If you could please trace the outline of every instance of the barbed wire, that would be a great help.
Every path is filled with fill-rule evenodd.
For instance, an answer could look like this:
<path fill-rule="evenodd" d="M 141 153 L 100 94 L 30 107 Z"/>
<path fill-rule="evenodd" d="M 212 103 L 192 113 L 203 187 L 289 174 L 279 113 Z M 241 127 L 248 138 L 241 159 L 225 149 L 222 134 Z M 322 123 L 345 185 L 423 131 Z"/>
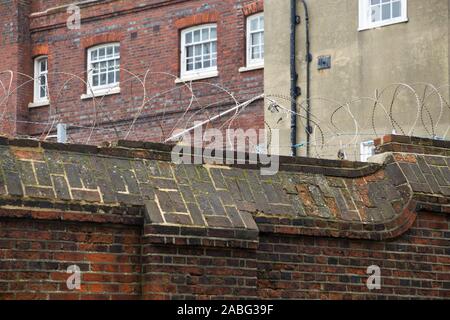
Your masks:
<path fill-rule="evenodd" d="M 176 141 L 179 136 L 175 131 L 189 133 L 196 128 L 195 122 L 200 121 L 202 127 L 229 132 L 231 128 L 237 124 L 250 105 L 263 99 L 267 116 L 264 125 L 266 132 L 266 146 L 268 150 L 272 146 L 291 147 L 273 140 L 273 131 L 282 123 L 294 115 L 307 136 L 307 119 L 312 125 L 309 141 L 298 143 L 297 148 L 311 146 L 315 157 L 330 157 L 328 149 L 333 148 L 349 152 L 360 149 L 360 142 L 388 133 L 397 132 L 403 135 L 419 135 L 434 138 L 448 139 L 450 132 L 450 121 L 449 84 L 437 86 L 429 83 L 419 82 L 411 84 L 403 83 L 389 84 L 375 91 L 373 96 L 352 97 L 341 102 L 337 97 L 315 97 L 297 102 L 297 112 L 291 110 L 291 99 L 289 95 L 267 93 L 263 95 L 244 95 L 240 98 L 231 90 L 213 81 L 180 81 L 178 76 L 167 72 L 156 72 L 148 69 L 138 74 L 120 67 L 121 76 L 120 89 L 129 89 L 129 93 L 120 98 L 120 102 L 127 110 L 117 117 L 117 110 L 111 110 L 110 101 L 105 98 L 112 93 L 113 88 L 106 90 L 100 96 L 85 78 L 91 70 L 78 74 L 63 72 L 49 72 L 47 76 L 53 78 L 46 87 L 49 100 L 47 120 L 28 120 L 18 119 L 14 112 L 8 112 L 17 108 L 16 101 L 11 98 L 39 80 L 23 73 L 15 73 L 10 70 L 0 72 L 0 132 L 4 130 L 5 124 L 27 124 L 40 127 L 32 137 L 41 140 L 53 139 L 57 124 L 62 123 L 69 125 L 69 130 L 88 131 L 84 134 L 69 134 L 71 141 L 88 144 L 92 143 L 94 135 L 110 134 L 116 139 L 129 139 L 133 136 L 140 138 L 136 127 L 141 126 L 145 117 L 153 117 L 152 126 L 160 132 L 159 142 Z M 65 105 L 70 101 L 74 105 L 69 90 L 75 85 L 84 86 L 91 100 L 85 105 L 91 105 L 77 123 L 69 120 L 65 113 L 70 108 Z M 231 136 L 227 135 L 227 145 L 231 148 L 235 147 Z M 403 114 L 408 114 L 410 121 L 403 119 Z M 314 105 L 313 113 L 309 105 Z M 235 90 L 240 93 L 242 87 Z M 152 140 L 159 140 L 153 135 Z M 150 83 L 155 80 L 156 86 Z"/>

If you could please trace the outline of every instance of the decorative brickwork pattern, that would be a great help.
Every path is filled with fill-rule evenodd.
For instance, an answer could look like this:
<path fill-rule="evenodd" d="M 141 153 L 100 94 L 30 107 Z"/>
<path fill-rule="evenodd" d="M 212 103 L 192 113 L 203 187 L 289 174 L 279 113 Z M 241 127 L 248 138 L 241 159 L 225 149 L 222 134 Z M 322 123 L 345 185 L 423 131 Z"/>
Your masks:
<path fill-rule="evenodd" d="M 315 298 L 337 299 L 348 298 L 450 298 L 450 214 L 450 159 L 440 152 L 435 156 L 430 148 L 423 153 L 389 152 L 376 156 L 372 164 L 281 157 L 281 172 L 269 177 L 259 175 L 259 165 L 212 166 L 208 165 L 175 165 L 169 162 L 172 146 L 138 142 L 120 141 L 117 146 L 108 148 L 80 145 L 66 145 L 0 138 L 0 299 L 85 299 L 128 299 Z M 75 292 L 65 289 L 65 267 L 81 264 L 84 276 L 82 291 Z M 377 264 L 382 270 L 382 290 L 370 291 L 365 284 L 367 267 Z M 390 136 L 382 139 L 389 145 L 378 144 L 379 151 L 393 143 L 401 145 L 404 137 Z M 406 144 L 415 148 L 430 141 L 418 139 Z"/>
<path fill-rule="evenodd" d="M 276 175 L 267 177 L 261 176 L 257 170 L 203 165 L 174 165 L 167 162 L 171 156 L 167 149 L 154 150 L 159 146 L 152 144 L 148 150 L 143 143 L 140 149 L 128 149 L 134 152 L 133 158 L 126 158 L 128 150 L 86 147 L 84 154 L 50 149 L 59 145 L 44 144 L 44 148 L 17 147 L 18 141 L 12 141 L 12 146 L 0 147 L 2 171 L 0 190 L 5 196 L 15 197 L 19 196 L 30 201 L 48 202 L 47 206 L 63 207 L 65 202 L 69 202 L 68 206 L 85 204 L 94 205 L 94 211 L 104 210 L 112 214 L 120 208 L 131 214 L 146 211 L 148 222 L 160 225 L 256 230 L 255 217 L 262 231 L 266 231 L 325 236 L 378 239 L 395 237 L 405 232 L 415 220 L 416 211 L 430 203 L 440 207 L 440 212 L 448 209 L 448 200 L 450 196 L 450 182 L 449 157 L 394 154 L 390 154 L 383 158 L 383 166 L 360 164 L 360 168 L 351 168 L 354 178 L 334 176 L 326 171 L 332 166 L 340 167 L 346 164 L 338 161 L 325 161 L 328 167 L 309 166 L 310 173 L 302 172 L 302 165 L 309 164 L 307 159 L 296 159 Z M 139 146 L 135 143 L 121 142 L 121 146 Z M 125 158 L 110 157 L 101 153 L 112 153 Z M 23 145 L 35 143 L 23 141 Z"/>

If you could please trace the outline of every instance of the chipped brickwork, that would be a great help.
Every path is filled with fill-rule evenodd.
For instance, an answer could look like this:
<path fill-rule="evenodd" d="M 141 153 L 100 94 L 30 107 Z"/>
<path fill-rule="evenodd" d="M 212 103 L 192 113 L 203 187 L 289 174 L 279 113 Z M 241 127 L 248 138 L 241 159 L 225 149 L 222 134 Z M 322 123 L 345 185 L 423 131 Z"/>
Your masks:
<path fill-rule="evenodd" d="M 175 165 L 170 162 L 171 146 L 122 141 L 112 148 L 44 143 L 28 140 L 0 139 L 0 221 L 10 222 L 19 229 L 24 228 L 20 221 L 33 221 L 52 229 L 72 223 L 80 223 L 81 233 L 88 232 L 90 225 L 106 224 L 117 230 L 142 228 L 140 263 L 143 267 L 139 294 L 134 291 L 129 298 L 290 298 L 401 297 L 448 297 L 450 266 L 448 259 L 450 198 L 450 157 L 443 153 L 434 154 L 430 151 L 421 153 L 387 152 L 373 158 L 378 164 L 281 157 L 280 173 L 273 176 L 261 176 L 258 165 L 213 166 L 209 165 Z M 386 291 L 368 292 L 363 282 L 365 269 L 370 261 L 387 269 Z M 0 240 L 3 265 L 10 269 L 10 234 L 6 233 Z M 380 150 L 395 142 L 401 144 L 403 137 L 385 137 L 388 145 L 378 144 Z M 357 257 L 371 255 L 373 259 L 357 262 Z M 104 289 L 104 297 L 114 298 L 110 290 Z M 400 253 L 406 245 L 409 253 L 402 258 Z M 417 274 L 424 280 L 417 282 L 412 277 Z M 35 260 L 40 261 L 42 253 L 36 253 Z M 5 292 L 13 291 L 8 283 Z M 109 245 L 120 245 L 119 239 Z M 406 269 L 413 265 L 413 271 L 408 273 Z M 48 289 L 47 298 L 51 297 L 52 290 Z M 90 258 L 83 258 L 89 265 Z M 116 259 L 106 255 L 104 259 Z"/>

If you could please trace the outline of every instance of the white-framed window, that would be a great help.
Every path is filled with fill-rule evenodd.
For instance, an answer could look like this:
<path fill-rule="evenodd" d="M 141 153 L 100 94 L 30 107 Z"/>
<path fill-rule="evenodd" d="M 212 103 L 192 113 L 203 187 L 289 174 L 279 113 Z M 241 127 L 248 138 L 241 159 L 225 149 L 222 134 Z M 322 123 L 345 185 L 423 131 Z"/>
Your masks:
<path fill-rule="evenodd" d="M 260 13 L 247 17 L 247 67 L 264 66 L 264 13 Z"/>
<path fill-rule="evenodd" d="M 384 26 L 408 21 L 407 14 L 407 0 L 359 0 L 359 30 L 362 30 Z"/>
<path fill-rule="evenodd" d="M 48 84 L 48 56 L 40 56 L 34 59 L 34 95 L 33 104 L 38 105 L 36 104 L 41 104 L 48 103 L 49 99 Z"/>
<path fill-rule="evenodd" d="M 206 24 L 183 30 L 181 34 L 181 79 L 191 78 L 195 79 L 197 77 L 199 78 L 217 75 L 217 24 Z"/>
<path fill-rule="evenodd" d="M 88 63 L 87 67 L 88 79 L 87 94 L 92 94 L 91 90 L 95 93 L 103 93 L 108 94 L 113 89 L 119 88 L 120 82 L 120 43 L 109 43 L 89 48 L 87 53 L 88 57 L 87 59 Z"/>
<path fill-rule="evenodd" d="M 375 145 L 373 140 L 369 140 L 371 141 L 366 141 L 361 143 L 360 152 L 360 157 L 362 162 L 368 162 L 368 159 L 373 156 L 375 155 Z"/>

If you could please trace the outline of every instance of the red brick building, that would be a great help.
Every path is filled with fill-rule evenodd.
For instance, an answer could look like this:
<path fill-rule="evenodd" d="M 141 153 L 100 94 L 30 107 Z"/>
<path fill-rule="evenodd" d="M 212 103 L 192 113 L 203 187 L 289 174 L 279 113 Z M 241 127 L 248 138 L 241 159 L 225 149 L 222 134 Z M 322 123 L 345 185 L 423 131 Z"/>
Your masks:
<path fill-rule="evenodd" d="M 0 2 L 0 46 L 1 52 L 0 71 L 12 70 L 0 74 L 3 87 L 0 97 L 0 132 L 12 135 L 27 135 L 45 138 L 54 135 L 57 123 L 68 124 L 69 142 L 94 143 L 122 138 L 137 140 L 161 141 L 169 137 L 173 129 L 189 127 L 196 120 L 204 120 L 239 103 L 259 95 L 263 92 L 264 25 L 262 0 L 212 0 L 207 2 L 199 0 L 147 0 L 138 2 L 129 0 L 104 0 L 80 2 L 73 8 L 69 0 L 37 1 L 10 0 Z M 243 109 L 230 126 L 244 128 L 264 128 L 264 117 L 261 100 Z M 219 128 L 228 126 L 229 116 L 209 125 Z"/>

